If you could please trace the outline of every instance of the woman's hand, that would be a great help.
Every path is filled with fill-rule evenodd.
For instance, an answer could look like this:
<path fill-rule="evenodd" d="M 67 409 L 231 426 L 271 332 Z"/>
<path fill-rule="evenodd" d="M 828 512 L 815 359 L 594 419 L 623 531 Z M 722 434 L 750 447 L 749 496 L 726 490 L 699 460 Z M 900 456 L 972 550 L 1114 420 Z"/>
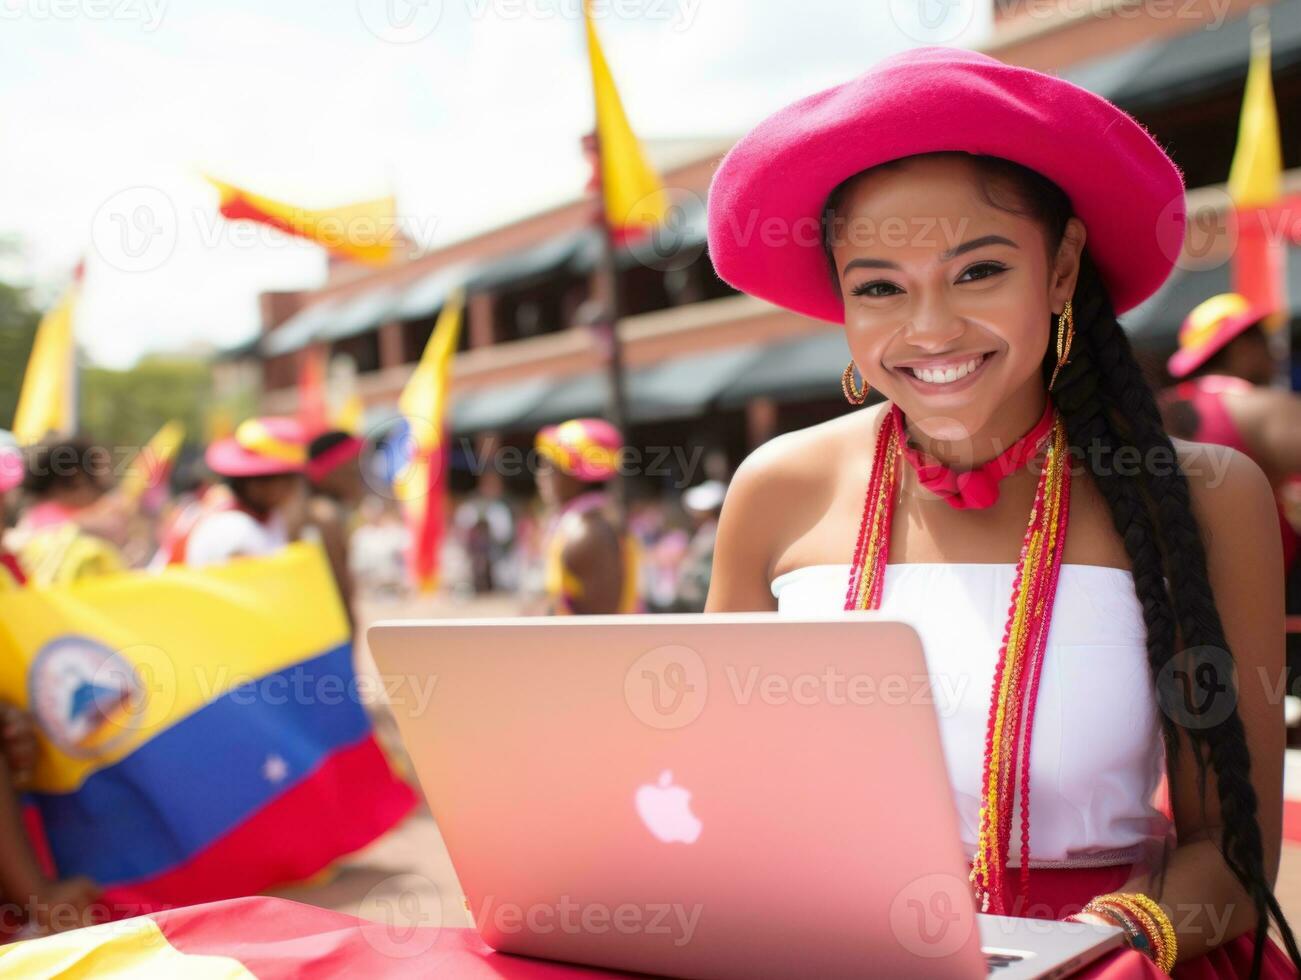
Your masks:
<path fill-rule="evenodd" d="M 28 788 L 34 773 L 39 751 L 34 724 L 28 713 L 7 702 L 0 701 L 0 741 L 3 745 L 4 758 L 10 772 L 10 777 L 16 789 L 21 790 Z"/>

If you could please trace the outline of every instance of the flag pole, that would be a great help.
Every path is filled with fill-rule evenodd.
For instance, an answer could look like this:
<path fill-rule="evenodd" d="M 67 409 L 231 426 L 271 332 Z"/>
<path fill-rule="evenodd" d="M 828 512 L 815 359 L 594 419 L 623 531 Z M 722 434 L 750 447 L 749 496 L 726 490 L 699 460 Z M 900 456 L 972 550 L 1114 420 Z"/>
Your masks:
<path fill-rule="evenodd" d="M 619 290 L 615 244 L 606 207 L 603 181 L 602 150 L 598 128 L 594 127 L 593 131 L 583 137 L 583 145 L 591 163 L 593 174 L 588 186 L 594 191 L 593 218 L 592 223 L 599 245 L 594 283 L 598 293 L 596 308 L 587 325 L 593 333 L 604 362 L 607 386 L 607 416 L 626 442 L 628 437 L 622 344 L 618 329 L 620 313 Z M 619 464 L 611 481 L 612 499 L 616 528 L 621 535 L 626 531 L 628 502 L 627 481 L 623 466 Z"/>

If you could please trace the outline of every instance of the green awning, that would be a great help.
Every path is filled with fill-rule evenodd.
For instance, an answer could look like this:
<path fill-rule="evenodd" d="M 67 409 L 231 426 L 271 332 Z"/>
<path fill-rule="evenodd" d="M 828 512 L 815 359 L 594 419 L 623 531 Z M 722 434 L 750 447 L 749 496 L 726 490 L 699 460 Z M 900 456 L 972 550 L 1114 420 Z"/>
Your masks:
<path fill-rule="evenodd" d="M 723 389 L 745 373 L 764 356 L 765 348 L 759 345 L 746 345 L 696 354 L 683 355 L 628 372 L 625 383 L 625 399 L 629 421 L 636 423 L 697 416 L 705 412 Z M 548 395 L 517 421 L 515 428 L 532 428 L 581 416 L 605 415 L 608 404 L 608 380 L 604 371 L 591 371 L 559 381 Z"/>
<path fill-rule="evenodd" d="M 761 358 L 719 393 L 718 404 L 722 407 L 736 407 L 753 398 L 763 396 L 785 401 L 835 396 L 839 391 L 839 379 L 850 357 L 842 329 L 834 329 L 771 345 L 763 350 Z"/>
<path fill-rule="evenodd" d="M 456 436 L 496 430 L 509 430 L 516 427 L 516 422 L 534 409 L 559 383 L 553 378 L 536 378 L 513 383 L 493 385 L 469 393 L 453 402 L 451 408 L 451 429 Z"/>
<path fill-rule="evenodd" d="M 293 352 L 302 348 L 312 341 L 319 331 L 337 315 L 341 304 L 336 300 L 324 300 L 307 307 L 294 314 L 261 341 L 260 348 L 264 356 L 277 356 Z"/>
<path fill-rule="evenodd" d="M 1117 54 L 1069 67 L 1061 76 L 1104 97 L 1131 112 L 1186 103 L 1245 78 L 1251 46 L 1251 12 L 1246 12 L 1211 29 L 1192 30 L 1165 41 L 1149 40 Z M 1301 61 L 1301 3 L 1275 3 L 1269 7 L 1272 70 L 1277 75 Z"/>
<path fill-rule="evenodd" d="M 393 317 L 398 303 L 398 293 L 393 288 L 381 288 L 363 293 L 356 297 L 343 303 L 331 317 L 320 325 L 312 341 L 331 342 L 358 335 L 376 328 Z"/>

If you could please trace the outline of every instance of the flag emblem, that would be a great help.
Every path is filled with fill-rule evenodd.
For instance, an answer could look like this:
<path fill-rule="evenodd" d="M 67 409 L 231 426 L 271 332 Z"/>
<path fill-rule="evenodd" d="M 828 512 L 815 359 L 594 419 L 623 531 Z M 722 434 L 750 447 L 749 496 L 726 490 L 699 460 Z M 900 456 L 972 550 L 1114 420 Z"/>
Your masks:
<path fill-rule="evenodd" d="M 49 739 L 70 755 L 93 758 L 107 752 L 129 735 L 140 717 L 144 689 L 131 665 L 106 645 L 86 636 L 71 634 L 58 637 L 45 645 L 33 660 L 28 673 L 29 701 L 37 723 Z"/>

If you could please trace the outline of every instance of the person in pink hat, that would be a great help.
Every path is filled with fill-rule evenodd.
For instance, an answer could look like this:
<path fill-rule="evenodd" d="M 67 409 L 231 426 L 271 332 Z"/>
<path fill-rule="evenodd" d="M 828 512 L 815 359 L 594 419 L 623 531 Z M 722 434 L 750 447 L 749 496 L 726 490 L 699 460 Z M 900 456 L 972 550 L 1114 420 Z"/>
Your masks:
<path fill-rule="evenodd" d="M 295 419 L 284 417 L 251 418 L 240 424 L 233 435 L 209 445 L 204 457 L 208 468 L 224 479 L 228 492 L 217 497 L 177 541 L 172 553 L 172 562 L 198 566 L 221 563 L 236 557 L 271 554 L 285 545 L 290 538 L 285 512 L 303 493 L 303 475 L 308 459 L 304 430 Z"/>
<path fill-rule="evenodd" d="M 1281 557 L 1268 479 L 1246 455 L 1171 439 L 1117 317 L 1153 293 L 1167 277 L 1183 243 L 1186 219 L 1182 172 L 1142 126 L 1113 104 L 1064 80 L 965 50 L 926 46 L 886 58 L 860 76 L 784 107 L 755 126 L 720 161 L 708 192 L 708 247 L 718 275 L 736 288 L 813 319 L 844 325 L 848 364 L 838 383 L 851 407 L 842 417 L 770 440 L 738 468 L 722 508 L 706 611 L 771 610 L 800 616 L 870 608 L 914 625 L 922 639 L 930 671 L 962 683 L 939 722 L 978 908 L 987 912 L 1115 923 L 1133 947 L 1100 967 L 1108 977 L 1295 977 L 1301 954 L 1273 895 L 1281 842 L 1282 703 L 1257 678 L 1278 676 L 1284 663 Z M 1197 676 L 1199 698 L 1188 699 L 1179 678 Z M 1168 777 L 1169 806 L 1156 791 Z"/>
<path fill-rule="evenodd" d="M 640 611 L 639 572 L 640 559 L 635 537 L 619 532 L 610 514 L 606 483 L 618 475 L 619 458 L 624 446 L 622 435 L 615 426 L 601 418 L 578 418 L 542 428 L 535 436 L 536 476 L 539 494 L 550 516 L 543 540 L 546 611 L 553 614 L 593 614 Z"/>
<path fill-rule="evenodd" d="M 1271 311 L 1254 305 L 1241 294 L 1225 293 L 1208 298 L 1190 312 L 1179 329 L 1178 347 L 1166 367 L 1177 383 L 1160 394 L 1160 404 L 1168 430 L 1181 438 L 1231 447 L 1255 459 L 1269 477 L 1278 495 L 1285 566 L 1291 574 L 1298 551 L 1298 535 L 1286 516 L 1282 497 L 1301 473 L 1301 399 L 1292 391 L 1271 386 L 1276 370 L 1262 323 Z"/>

